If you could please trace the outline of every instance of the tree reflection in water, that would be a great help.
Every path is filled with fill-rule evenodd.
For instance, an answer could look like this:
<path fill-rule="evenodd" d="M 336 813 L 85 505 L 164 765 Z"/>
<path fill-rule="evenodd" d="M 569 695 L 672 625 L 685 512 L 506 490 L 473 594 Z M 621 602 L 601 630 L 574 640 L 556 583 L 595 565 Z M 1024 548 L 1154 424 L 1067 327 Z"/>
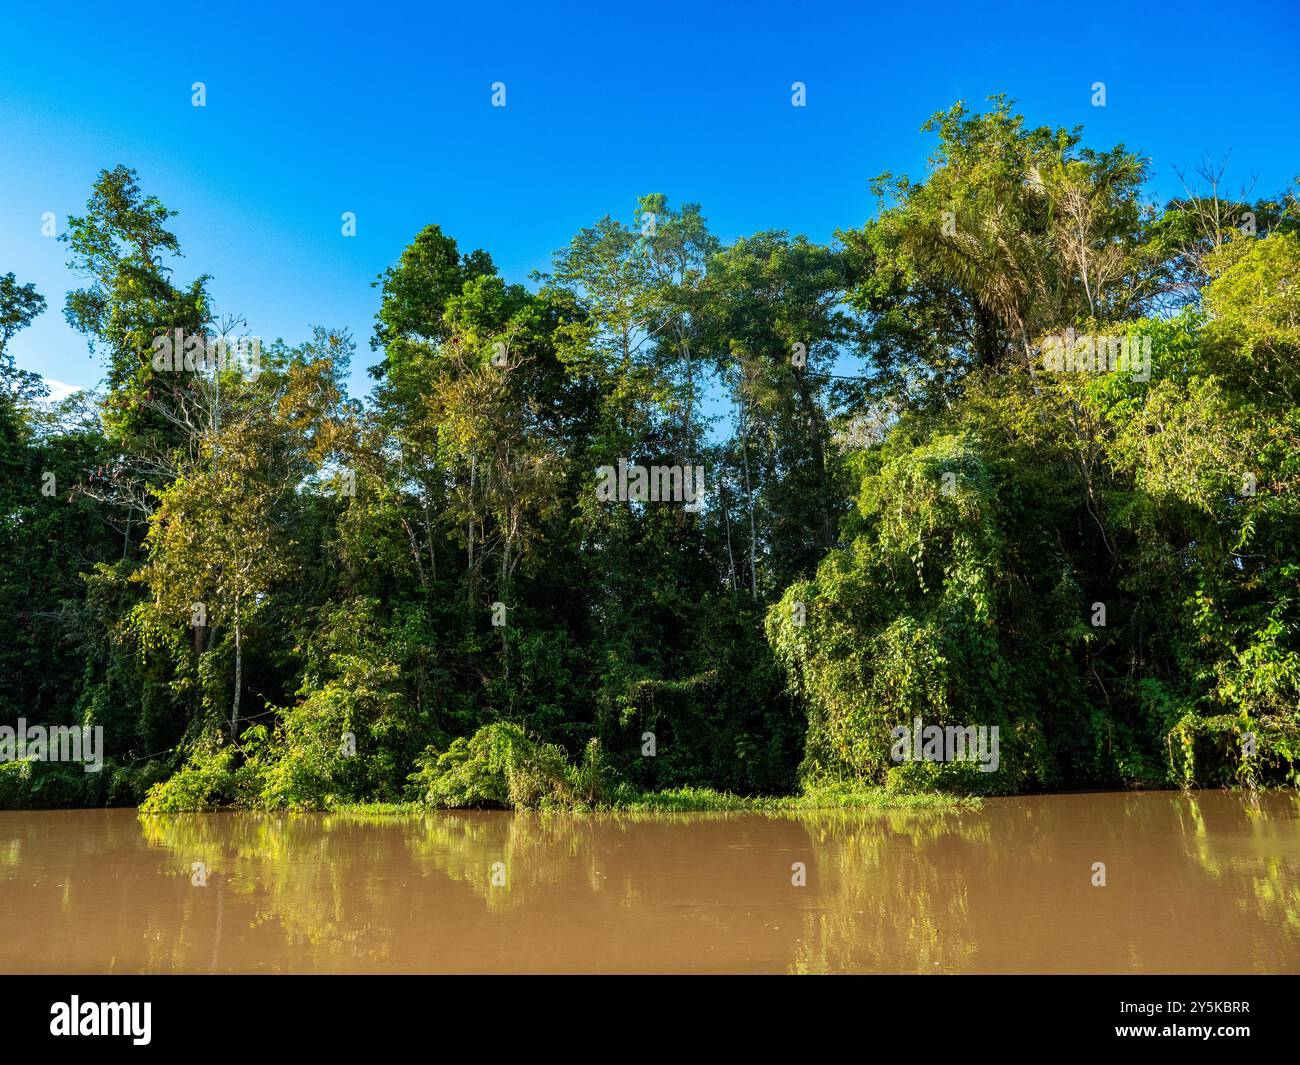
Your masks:
<path fill-rule="evenodd" d="M 210 814 L 144 817 L 127 810 L 0 814 L 0 904 L 23 917 L 0 945 L 0 964 L 12 972 L 106 971 L 535 972 L 561 971 L 982 972 L 1300 971 L 1300 799 L 1293 791 L 1248 795 L 1217 792 L 1068 795 L 993 800 L 978 811 L 557 815 L 457 812 L 420 816 Z M 1091 867 L 1105 862 L 1107 886 L 1092 887 Z M 791 883 L 796 861 L 807 866 L 807 886 Z M 206 867 L 206 886 L 195 885 L 194 863 Z"/>

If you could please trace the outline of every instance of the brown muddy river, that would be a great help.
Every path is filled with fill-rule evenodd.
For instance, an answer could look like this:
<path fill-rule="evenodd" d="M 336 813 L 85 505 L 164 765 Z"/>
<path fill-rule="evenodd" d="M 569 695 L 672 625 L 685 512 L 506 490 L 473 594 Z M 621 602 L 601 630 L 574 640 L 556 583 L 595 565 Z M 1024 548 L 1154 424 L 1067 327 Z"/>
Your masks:
<path fill-rule="evenodd" d="M 988 801 L 979 812 L 937 814 L 842 811 L 802 814 L 513 815 L 506 813 L 443 813 L 405 820 L 323 815 L 216 814 L 145 818 L 130 810 L 0 812 L 0 973 L 458 972 L 1055 973 L 1300 972 L 1300 794 L 1076 794 Z"/>

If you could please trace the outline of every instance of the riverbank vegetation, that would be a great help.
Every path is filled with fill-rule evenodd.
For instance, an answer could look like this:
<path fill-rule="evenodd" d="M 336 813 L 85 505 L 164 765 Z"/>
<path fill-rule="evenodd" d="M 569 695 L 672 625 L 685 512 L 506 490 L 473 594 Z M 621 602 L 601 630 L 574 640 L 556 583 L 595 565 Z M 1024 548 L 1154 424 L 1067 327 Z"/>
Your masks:
<path fill-rule="evenodd" d="M 577 234 L 528 285 L 507 283 L 489 255 L 428 224 L 377 281 L 371 394 L 346 394 L 355 339 L 326 325 L 299 341 L 251 342 L 255 324 L 214 308 L 201 266 L 180 258 L 180 224 L 126 166 L 103 171 L 62 237 L 80 284 L 62 310 L 105 364 L 103 387 L 53 404 L 4 347 L 47 303 L 12 275 L 0 276 L 1 720 L 104 728 L 103 770 L 14 758 L 0 762 L 0 807 L 137 803 L 156 811 L 232 806 L 312 809 L 352 804 L 669 809 L 927 802 L 910 798 L 1096 787 L 1300 784 L 1300 232 L 1296 191 L 1233 195 L 1210 168 L 1178 198 L 1149 203 L 1149 162 L 1125 147 L 1087 148 L 1080 130 L 1028 127 L 1005 99 L 979 114 L 958 104 L 929 122 L 935 153 L 925 176 L 876 178 L 879 207 L 824 244 L 779 230 L 720 241 L 699 207 L 648 194 L 624 220 L 604 216 Z M 895 760 L 892 734 L 915 724 L 998 729 L 998 762 Z M 605 498 L 596 471 L 637 465 L 665 471 L 653 500 Z M 160 360 L 159 337 L 224 339 L 238 359 Z M 702 467 L 702 497 L 682 498 L 689 471 Z"/>

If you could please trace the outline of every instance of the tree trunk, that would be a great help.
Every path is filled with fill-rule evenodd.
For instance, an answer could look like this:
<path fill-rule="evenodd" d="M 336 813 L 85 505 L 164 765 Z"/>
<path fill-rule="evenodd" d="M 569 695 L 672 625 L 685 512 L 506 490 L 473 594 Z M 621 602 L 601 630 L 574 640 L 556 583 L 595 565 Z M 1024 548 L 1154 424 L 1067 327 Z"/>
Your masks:
<path fill-rule="evenodd" d="M 742 437 L 742 449 L 750 527 L 750 551 L 751 591 L 753 599 L 757 599 L 756 566 L 756 538 L 753 497 L 748 456 L 748 434 L 746 413 L 742 405 L 741 417 Z"/>
<path fill-rule="evenodd" d="M 231 726 L 231 737 L 232 743 L 237 740 L 242 682 L 242 634 L 240 614 L 240 606 L 237 599 L 234 614 L 235 656 L 235 683 L 232 703 Z"/>
<path fill-rule="evenodd" d="M 467 589 L 468 602 L 471 610 L 475 604 L 474 571 L 475 560 L 474 555 L 474 523 L 472 514 L 467 527 L 468 538 Z M 472 507 L 477 483 L 477 463 L 476 458 L 471 458 L 470 501 Z"/>
<path fill-rule="evenodd" d="M 423 513 L 426 543 L 430 552 L 430 561 L 431 579 L 435 582 L 437 581 L 436 548 L 430 520 L 429 504 L 426 497 L 423 501 Z"/>
<path fill-rule="evenodd" d="M 827 471 L 823 440 L 823 425 L 822 412 L 801 372 L 795 368 L 794 375 L 796 391 L 810 430 L 810 440 L 817 477 L 817 506 L 821 545 L 827 551 L 834 545 L 834 533 L 827 498 Z"/>
<path fill-rule="evenodd" d="M 511 534 L 513 530 L 509 528 L 503 532 L 503 540 L 499 592 L 503 606 L 507 603 L 510 573 L 509 566 L 511 543 Z M 509 619 L 507 615 L 500 631 L 503 668 L 503 678 L 509 693 L 510 672 L 509 649 L 507 634 Z"/>
<path fill-rule="evenodd" d="M 730 526 L 728 504 L 725 491 L 725 477 L 719 479 L 721 502 L 726 534 L 730 576 L 730 587 L 734 593 L 737 589 L 737 579 Z"/>

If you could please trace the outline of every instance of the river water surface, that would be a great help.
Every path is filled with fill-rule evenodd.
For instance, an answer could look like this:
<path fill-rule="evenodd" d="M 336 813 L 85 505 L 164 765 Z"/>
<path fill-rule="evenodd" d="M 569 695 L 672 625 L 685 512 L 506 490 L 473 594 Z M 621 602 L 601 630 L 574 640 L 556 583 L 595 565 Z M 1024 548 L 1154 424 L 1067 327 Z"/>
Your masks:
<path fill-rule="evenodd" d="M 143 818 L 132 810 L 0 812 L 0 973 L 476 972 L 1043 973 L 1300 972 L 1300 795 L 1209 792 L 1060 795 L 989 800 L 978 812 L 942 813 L 843 811 L 790 814 L 529 815 L 454 812 L 412 818 L 228 813 Z"/>

